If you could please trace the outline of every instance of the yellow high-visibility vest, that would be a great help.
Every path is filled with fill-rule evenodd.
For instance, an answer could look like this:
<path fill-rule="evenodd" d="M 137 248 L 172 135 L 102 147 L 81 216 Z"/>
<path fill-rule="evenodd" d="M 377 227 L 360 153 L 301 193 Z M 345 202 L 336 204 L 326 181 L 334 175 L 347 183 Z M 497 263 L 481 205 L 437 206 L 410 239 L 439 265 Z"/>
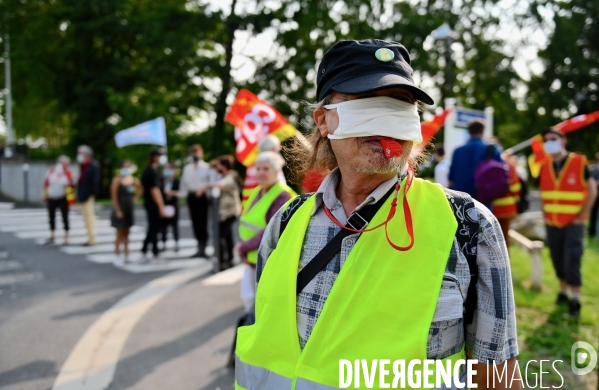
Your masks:
<path fill-rule="evenodd" d="M 242 240 L 246 241 L 252 238 L 257 234 L 265 229 L 267 225 L 266 215 L 274 200 L 283 192 L 288 192 L 292 198 L 297 194 L 288 186 L 278 181 L 263 195 L 253 207 L 251 205 L 259 194 L 262 188 L 258 187 L 254 188 L 247 201 L 246 205 L 240 218 L 240 222 L 239 233 Z M 247 258 L 250 263 L 255 264 L 257 260 L 257 250 L 253 250 L 247 253 Z"/>
<path fill-rule="evenodd" d="M 410 251 L 398 252 L 389 245 L 383 228 L 362 234 L 350 252 L 332 288 L 304 350 L 300 348 L 296 319 L 296 282 L 299 261 L 305 235 L 314 206 L 314 197 L 309 198 L 293 215 L 268 261 L 258 285 L 256 299 L 256 324 L 238 328 L 236 355 L 236 389 L 261 390 L 311 389 L 318 390 L 339 388 L 339 361 L 343 359 L 351 361 L 366 359 L 369 363 L 374 359 L 405 360 L 406 368 L 410 361 L 427 359 L 426 353 L 429 329 L 435 312 L 443 277 L 457 228 L 457 222 L 441 186 L 415 178 L 407 197 L 412 211 L 415 242 Z M 409 240 L 402 208 L 398 207 L 397 211 L 389 226 L 389 234 L 395 245 L 405 245 Z M 393 196 L 391 195 L 368 225 L 373 227 L 386 220 Z M 463 347 L 460 352 L 443 360 L 452 360 L 452 365 L 459 359 L 466 359 Z M 374 382 L 375 388 L 379 388 L 379 373 L 377 369 Z M 403 191 L 399 192 L 398 204 L 402 204 Z"/>

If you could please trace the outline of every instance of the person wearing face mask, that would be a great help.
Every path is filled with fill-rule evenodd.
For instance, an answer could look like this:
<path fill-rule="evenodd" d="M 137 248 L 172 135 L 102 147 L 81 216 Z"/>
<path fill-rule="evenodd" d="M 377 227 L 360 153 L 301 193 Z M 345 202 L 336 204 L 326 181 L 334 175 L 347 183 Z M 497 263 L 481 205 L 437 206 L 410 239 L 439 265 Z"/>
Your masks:
<path fill-rule="evenodd" d="M 174 251 L 179 252 L 179 212 L 178 197 L 180 185 L 180 181 L 177 177 L 178 169 L 174 163 L 168 163 L 163 171 L 164 181 L 163 192 L 165 205 L 173 207 L 174 211 L 173 216 L 162 220 L 162 228 L 161 233 L 163 245 L 163 249 L 166 248 L 167 232 L 169 226 L 172 228 L 173 238 L 175 242 Z"/>
<path fill-rule="evenodd" d="M 306 172 L 315 167 L 331 170 L 315 193 L 295 198 L 274 214 L 265 230 L 257 256 L 256 324 L 238 328 L 235 368 L 237 389 L 330 389 L 339 387 L 339 363 L 341 359 L 367 359 L 369 365 L 375 359 L 405 360 L 406 364 L 417 360 L 434 359 L 443 361 L 470 358 L 478 360 L 472 382 L 485 389 L 494 366 L 519 378 L 515 360 L 518 353 L 513 292 L 508 255 L 498 222 L 488 209 L 467 195 L 415 177 L 412 166 L 419 156 L 411 156 L 413 145 L 422 141 L 418 103 L 434 104 L 431 97 L 415 85 L 408 50 L 397 42 L 370 39 L 361 41 L 339 41 L 325 53 L 317 71 L 317 103 L 311 106 L 316 129 L 309 139 L 312 146 L 309 150 L 297 149 L 294 161 L 307 161 Z M 455 389 L 464 385 L 466 372 L 462 365 L 446 388 Z M 495 375 L 495 389 L 508 388 L 508 380 Z M 374 383 L 385 381 L 377 370 L 373 370 Z M 511 388 L 520 389 L 516 380 Z"/>
<path fill-rule="evenodd" d="M 279 173 L 284 164 L 283 158 L 276 152 L 268 151 L 259 154 L 255 163 L 257 187 L 252 190 L 240 218 L 239 233 L 240 240 L 237 249 L 242 262 L 246 265 L 242 285 L 242 298 L 244 302 L 246 315 L 253 313 L 255 294 L 255 273 L 258 250 L 268 223 L 275 214 L 291 197 L 296 195 L 292 189 L 278 179 Z"/>
<path fill-rule="evenodd" d="M 70 162 L 70 158 L 62 154 L 58 159 L 56 165 L 48 170 L 44 183 L 44 199 L 47 203 L 48 209 L 51 234 L 45 244 L 53 244 L 55 237 L 55 230 L 56 210 L 59 209 L 62 215 L 64 234 L 63 245 L 67 245 L 68 241 L 69 223 L 69 219 L 68 215 L 70 206 L 74 205 L 75 201 L 75 196 L 74 192 L 72 174 L 68 166 Z"/>
<path fill-rule="evenodd" d="M 149 162 L 142 175 L 141 183 L 143 188 L 144 201 L 144 205 L 147 215 L 147 231 L 141 251 L 142 253 L 142 261 L 148 261 L 146 254 L 151 244 L 152 250 L 155 260 L 159 255 L 159 250 L 157 241 L 159 233 L 161 229 L 161 218 L 166 218 L 165 205 L 161 190 L 162 186 L 162 182 L 157 169 L 165 165 L 167 161 L 167 157 L 162 149 L 152 149 L 149 155 Z"/>
<path fill-rule="evenodd" d="M 580 315 L 581 306 L 580 301 L 580 295 L 582 283 L 581 270 L 581 260 L 584 248 L 585 223 L 588 219 L 593 203 L 597 195 L 597 184 L 590 174 L 586 157 L 582 155 L 568 152 L 565 148 L 566 138 L 560 131 L 554 128 L 547 128 L 542 133 L 545 151 L 549 156 L 542 164 L 539 177 L 539 185 L 547 235 L 546 239 L 556 274 L 560 282 L 560 290 L 556 303 L 562 305 L 568 305 L 570 314 L 576 317 Z"/>
<path fill-rule="evenodd" d="M 113 263 L 118 266 L 127 263 L 129 255 L 129 235 L 131 226 L 134 224 L 134 210 L 135 204 L 142 194 L 143 189 L 139 180 L 132 175 L 135 170 L 131 162 L 127 160 L 123 160 L 119 165 L 119 175 L 113 178 L 110 187 L 111 201 L 113 206 L 113 210 L 111 216 L 111 226 L 117 230 L 115 241 L 115 258 Z M 121 257 L 121 243 L 123 247 L 123 254 Z"/>
<path fill-rule="evenodd" d="M 208 200 L 205 193 L 206 187 L 204 185 L 213 181 L 213 173 L 211 172 L 209 164 L 203 161 L 203 148 L 197 144 L 190 147 L 190 157 L 192 161 L 183 168 L 180 185 L 179 197 L 186 197 L 194 234 L 198 244 L 198 252 L 191 257 L 206 257 L 205 250 L 208 237 Z"/>
<path fill-rule="evenodd" d="M 236 171 L 232 169 L 234 160 L 232 156 L 221 156 L 216 160 L 217 162 L 215 167 L 218 172 L 218 182 L 204 185 L 208 188 L 220 188 L 219 208 L 220 260 L 220 270 L 224 270 L 233 266 L 233 262 L 234 258 L 233 253 L 234 246 L 233 231 L 233 225 L 241 213 L 240 179 Z"/>
<path fill-rule="evenodd" d="M 95 197 L 98 191 L 100 183 L 100 167 L 98 162 L 93 159 L 93 151 L 88 145 L 82 145 L 78 147 L 77 161 L 80 165 L 80 175 L 77 184 L 77 199 L 81 206 L 81 211 L 88 236 L 88 240 L 83 246 L 95 245 L 96 241 L 95 226 L 95 214 L 94 207 Z"/>

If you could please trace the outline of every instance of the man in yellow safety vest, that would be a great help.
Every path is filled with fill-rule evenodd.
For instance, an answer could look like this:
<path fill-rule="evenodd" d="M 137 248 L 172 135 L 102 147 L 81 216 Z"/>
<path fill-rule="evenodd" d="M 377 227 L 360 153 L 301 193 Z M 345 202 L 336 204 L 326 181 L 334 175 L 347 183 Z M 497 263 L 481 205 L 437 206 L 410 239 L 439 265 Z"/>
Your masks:
<path fill-rule="evenodd" d="M 451 379 L 436 388 L 463 389 L 469 376 L 464 365 L 452 365 L 467 357 L 479 360 L 471 364 L 471 383 L 485 389 L 493 366 L 510 373 L 502 379 L 493 377 L 495 388 L 521 388 L 515 362 L 518 353 L 513 294 L 508 255 L 498 222 L 488 209 L 466 195 L 414 177 L 411 166 L 418 156 L 411 156 L 412 145 L 422 141 L 417 102 L 433 104 L 432 98 L 414 84 L 408 51 L 399 43 L 372 39 L 360 41 L 339 41 L 326 52 L 317 71 L 317 104 L 312 105 L 316 129 L 309 139 L 313 147 L 295 160 L 307 162 L 306 170 L 331 170 L 315 193 L 293 199 L 274 215 L 266 229 L 257 256 L 256 323 L 238 329 L 236 356 L 236 389 L 327 389 L 351 387 L 386 388 L 397 378 L 404 387 L 425 388 L 430 380 L 426 360 L 450 365 Z M 409 370 L 393 378 L 402 361 Z M 467 297 L 476 297 L 468 311 Z M 347 369 L 346 364 L 355 364 L 354 370 Z"/>

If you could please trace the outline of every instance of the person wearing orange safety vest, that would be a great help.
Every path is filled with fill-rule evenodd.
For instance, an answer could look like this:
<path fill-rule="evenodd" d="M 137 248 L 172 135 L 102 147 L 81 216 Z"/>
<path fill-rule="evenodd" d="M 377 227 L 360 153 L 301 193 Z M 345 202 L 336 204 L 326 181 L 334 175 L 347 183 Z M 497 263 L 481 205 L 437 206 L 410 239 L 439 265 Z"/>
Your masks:
<path fill-rule="evenodd" d="M 547 242 L 556 274 L 560 281 L 560 292 L 557 298 L 557 304 L 568 304 L 571 316 L 579 316 L 581 308 L 580 299 L 580 292 L 582 283 L 581 270 L 581 260 L 584 248 L 585 222 L 588 218 L 593 203 L 597 194 L 596 183 L 589 173 L 587 160 L 585 156 L 567 152 L 565 148 L 566 138 L 561 132 L 553 128 L 548 128 L 542 132 L 544 144 L 544 149 L 548 156 L 542 164 L 539 176 L 540 193 L 546 226 Z M 568 296 L 568 289 L 572 295 L 570 299 Z"/>
<path fill-rule="evenodd" d="M 48 208 L 50 229 L 51 231 L 50 235 L 45 244 L 50 244 L 54 242 L 55 236 L 56 209 L 60 209 L 62 215 L 64 234 L 63 246 L 68 243 L 69 221 L 69 208 L 76 203 L 76 199 L 74 191 L 74 185 L 71 172 L 69 169 L 70 157 L 62 155 L 57 158 L 57 164 L 53 167 L 49 168 L 44 183 L 43 198 L 46 202 Z"/>
<path fill-rule="evenodd" d="M 507 194 L 493 201 L 492 208 L 493 213 L 498 220 L 504 237 L 506 242 L 506 245 L 509 249 L 509 231 L 511 222 L 518 213 L 518 203 L 520 200 L 520 193 L 522 186 L 521 180 L 516 171 L 515 161 L 510 158 L 504 158 L 507 162 L 509 170 L 509 190 Z"/>
<path fill-rule="evenodd" d="M 408 49 L 396 42 L 371 39 L 337 42 L 324 55 L 317 71 L 317 102 L 311 105 L 316 126 L 308 140 L 311 147 L 307 150 L 302 146 L 286 151 L 292 161 L 305 163 L 304 172 L 316 169 L 329 172 L 315 193 L 297 196 L 275 213 L 265 230 L 256 258 L 257 287 L 254 325 L 238 327 L 235 362 L 236 390 L 325 390 L 341 388 L 385 388 L 393 381 L 392 364 L 387 363 L 387 374 L 379 366 L 371 372 L 374 363 L 401 361 L 416 368 L 414 375 L 405 373 L 403 387 L 425 388 L 431 377 L 423 361 L 429 359 L 451 364 L 452 377 L 443 389 L 465 388 L 466 370 L 454 365 L 459 359 L 475 358 L 473 383 L 486 389 L 487 375 L 495 377 L 495 388 L 507 388 L 507 378 L 499 379 L 490 366 L 516 375 L 513 389 L 520 389 L 515 359 L 518 353 L 513 293 L 509 260 L 497 220 L 488 209 L 467 195 L 414 177 L 411 156 L 413 144 L 423 141 L 417 103 L 434 104 L 430 96 L 414 84 Z M 355 371 L 342 367 L 341 360 L 367 365 L 372 374 L 368 380 L 356 364 Z M 467 237 L 466 251 L 459 242 Z M 475 303 L 470 312 L 468 302 Z"/>

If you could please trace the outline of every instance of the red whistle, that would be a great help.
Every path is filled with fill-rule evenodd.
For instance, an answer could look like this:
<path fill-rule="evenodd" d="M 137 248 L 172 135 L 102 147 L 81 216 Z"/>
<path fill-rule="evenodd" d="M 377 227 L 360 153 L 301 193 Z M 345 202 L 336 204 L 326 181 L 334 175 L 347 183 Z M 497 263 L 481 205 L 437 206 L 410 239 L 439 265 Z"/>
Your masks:
<path fill-rule="evenodd" d="M 402 155 L 402 147 L 400 143 L 396 140 L 392 138 L 381 138 L 379 141 L 384 152 L 385 157 L 389 159 Z"/>

